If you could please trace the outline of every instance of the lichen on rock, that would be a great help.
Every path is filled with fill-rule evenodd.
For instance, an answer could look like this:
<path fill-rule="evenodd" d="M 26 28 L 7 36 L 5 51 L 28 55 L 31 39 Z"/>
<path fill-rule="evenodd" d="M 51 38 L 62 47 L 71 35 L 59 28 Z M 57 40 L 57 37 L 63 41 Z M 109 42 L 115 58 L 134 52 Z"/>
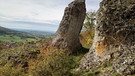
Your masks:
<path fill-rule="evenodd" d="M 87 69 L 89 70 L 94 67 L 99 65 L 105 61 L 106 60 L 110 61 L 108 60 L 114 59 L 113 64 L 113 70 L 122 75 L 131 75 L 134 73 L 135 75 L 135 68 L 134 70 L 133 68 L 131 73 L 131 68 L 135 67 L 135 63 L 134 62 L 135 56 L 130 57 L 131 55 L 135 55 L 135 49 L 132 48 L 135 48 L 135 0 L 104 0 L 100 3 L 100 7 L 98 11 L 96 16 L 97 18 L 97 24 L 95 28 L 95 36 L 93 42 L 93 44 L 89 51 L 89 53 L 85 55 L 85 57 L 81 60 L 80 69 Z M 132 65 L 126 64 L 125 62 L 127 59 L 127 62 L 130 58 Z M 120 59 L 124 60 L 124 63 L 120 61 L 122 60 Z M 130 50 L 132 50 L 132 53 L 130 53 Z M 127 67 L 125 67 L 121 65 L 125 65 Z M 129 71 L 130 72 L 125 72 L 125 71 Z M 116 66 L 118 63 L 118 67 Z M 122 70 L 120 69 L 125 68 Z M 118 57 L 115 57 L 116 56 Z M 118 59 L 115 59 L 116 58 Z"/>

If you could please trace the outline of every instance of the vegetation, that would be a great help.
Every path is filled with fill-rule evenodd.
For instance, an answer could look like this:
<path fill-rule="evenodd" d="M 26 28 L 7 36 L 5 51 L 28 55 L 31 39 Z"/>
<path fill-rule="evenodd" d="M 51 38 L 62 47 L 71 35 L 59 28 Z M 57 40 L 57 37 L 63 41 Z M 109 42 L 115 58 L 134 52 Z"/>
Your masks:
<path fill-rule="evenodd" d="M 12 43 L 19 42 L 20 44 L 20 42 L 33 41 L 38 40 L 35 38 L 23 38 L 18 36 L 12 35 L 0 35 L 0 41 L 3 42 L 8 42 Z"/>
<path fill-rule="evenodd" d="M 72 65 L 74 61 L 72 57 L 70 56 L 69 55 L 69 54 L 63 51 L 51 50 L 46 50 L 49 52 L 45 52 L 45 55 L 41 56 L 43 57 L 42 58 L 38 58 L 41 60 L 37 60 L 40 61 L 37 65 L 37 66 L 34 67 L 36 68 L 34 74 L 36 76 L 67 76 L 71 75 L 70 70 L 71 69 L 72 69 L 74 65 Z M 44 58 L 43 56 L 45 56 Z"/>
<path fill-rule="evenodd" d="M 87 48 L 91 48 L 90 47 L 92 44 L 94 36 L 94 30 L 89 30 L 89 29 L 85 31 L 82 31 L 81 33 L 80 42 L 82 43 L 83 47 Z"/>
<path fill-rule="evenodd" d="M 53 33 L 47 32 L 37 31 L 33 31 L 25 30 L 17 31 L 5 28 L 0 26 L 0 42 L 3 43 L 1 42 L 5 43 L 3 42 L 10 43 L 22 43 L 27 41 L 28 42 L 39 40 L 43 38 L 49 38 L 53 36 Z"/>
<path fill-rule="evenodd" d="M 12 48 L 5 49 L 1 50 L 0 57 L 0 74 L 6 76 L 30 76 L 28 75 L 35 76 L 68 76 L 72 76 L 76 75 L 73 70 L 74 68 L 78 66 L 80 60 L 88 50 L 89 49 L 83 49 L 81 50 L 77 53 L 72 54 L 72 55 L 65 51 L 59 50 L 54 49 L 56 48 L 44 49 L 44 45 L 45 46 L 47 46 L 50 40 L 51 39 L 44 39 L 46 40 L 41 40 L 33 42 L 29 42 L 25 43 L 20 46 Z M 42 47 L 43 49 L 41 49 Z"/>
<path fill-rule="evenodd" d="M 92 11 L 86 13 L 86 17 L 84 23 L 83 32 L 82 30 L 80 39 L 83 46 L 83 47 L 87 48 L 91 48 L 89 47 L 93 44 L 92 43 L 94 36 L 94 32 L 95 34 L 94 28 L 96 24 L 96 16 L 95 18 L 96 14 L 96 13 Z"/>
<path fill-rule="evenodd" d="M 80 60 L 89 50 L 88 48 L 91 46 L 94 34 L 94 32 L 93 28 L 88 28 L 83 31 L 82 30 L 81 37 L 82 35 L 81 42 L 84 47 L 84 48 L 75 53 L 71 54 L 66 51 L 62 50 L 56 50 L 56 48 L 48 48 L 49 44 L 50 44 L 51 38 L 46 38 L 42 37 L 36 38 L 38 37 L 30 37 L 27 35 L 22 35 L 14 34 L 16 35 L 10 34 L 1 34 L 0 37 L 0 75 L 5 76 L 73 76 L 92 75 L 96 75 L 100 72 L 98 70 L 93 72 L 93 71 L 88 72 L 84 73 L 76 73 L 74 70 L 75 68 L 79 66 L 79 62 Z"/>
<path fill-rule="evenodd" d="M 91 11 L 86 13 L 86 17 L 84 23 L 84 29 L 86 30 L 90 29 L 88 30 L 93 30 L 95 25 L 96 25 L 96 12 L 95 11 Z"/>

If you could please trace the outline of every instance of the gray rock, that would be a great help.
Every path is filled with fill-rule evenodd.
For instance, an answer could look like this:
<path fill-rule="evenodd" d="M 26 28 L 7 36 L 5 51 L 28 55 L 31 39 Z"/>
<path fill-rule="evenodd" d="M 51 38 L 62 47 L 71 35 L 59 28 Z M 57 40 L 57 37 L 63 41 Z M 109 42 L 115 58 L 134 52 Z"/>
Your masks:
<path fill-rule="evenodd" d="M 95 36 L 93 42 L 93 44 L 89 51 L 89 53 L 85 55 L 85 56 L 82 60 L 80 66 L 81 68 L 86 67 L 90 69 L 93 68 L 101 63 L 103 63 L 107 58 L 110 60 L 110 58 L 116 60 L 114 61 L 113 62 L 113 67 L 115 71 L 123 76 L 124 75 L 131 75 L 135 74 L 135 69 L 134 71 L 135 63 L 135 0 L 104 0 L 100 3 L 100 7 L 98 11 L 96 16 L 97 20 L 97 24 L 95 28 Z M 109 54 L 114 56 L 108 58 Z M 86 65 L 81 65 L 84 64 Z"/>
<path fill-rule="evenodd" d="M 58 48 L 58 49 L 62 49 L 67 50 L 73 52 L 78 50 L 83 46 L 80 44 L 79 37 L 80 33 L 82 28 L 86 13 L 85 2 L 85 0 L 76 0 L 72 2 L 71 2 L 68 7 L 65 8 L 65 10 L 63 18 L 56 33 L 56 35 L 54 39 L 53 40 L 51 45 Z"/>

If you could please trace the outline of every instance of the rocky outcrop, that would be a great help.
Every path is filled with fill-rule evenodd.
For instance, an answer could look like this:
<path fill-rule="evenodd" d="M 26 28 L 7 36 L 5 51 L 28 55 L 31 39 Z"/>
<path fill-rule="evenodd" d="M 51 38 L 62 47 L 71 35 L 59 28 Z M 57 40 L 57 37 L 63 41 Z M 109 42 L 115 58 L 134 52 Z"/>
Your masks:
<path fill-rule="evenodd" d="M 62 49 L 67 50 L 72 52 L 76 51 L 82 47 L 82 45 L 80 43 L 79 38 L 80 32 L 82 28 L 85 17 L 86 11 L 85 4 L 85 0 L 76 0 L 72 2 L 65 8 L 65 10 L 64 15 L 59 27 L 56 33 L 56 35 L 52 42 L 51 46 L 53 46 L 59 49 Z"/>
<path fill-rule="evenodd" d="M 100 4 L 100 8 L 97 13 L 97 24 L 95 28 L 95 36 L 94 38 L 92 47 L 90 49 L 88 54 L 83 58 L 81 62 L 80 69 L 91 69 L 98 65 L 100 65 L 103 61 L 108 60 L 108 61 L 114 58 L 118 58 L 116 59 L 114 59 L 112 69 L 113 70 L 122 75 L 130 75 L 134 73 L 135 73 L 135 0 L 103 0 Z"/>

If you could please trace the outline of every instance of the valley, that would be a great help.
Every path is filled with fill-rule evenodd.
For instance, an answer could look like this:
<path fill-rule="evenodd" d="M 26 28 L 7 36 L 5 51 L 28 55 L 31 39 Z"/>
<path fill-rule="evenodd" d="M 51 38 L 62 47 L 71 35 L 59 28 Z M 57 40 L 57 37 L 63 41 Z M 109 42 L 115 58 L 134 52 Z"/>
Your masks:
<path fill-rule="evenodd" d="M 1 42 L 5 43 L 3 42 L 14 43 L 19 43 L 28 42 L 35 41 L 45 38 L 49 38 L 53 36 L 54 34 L 55 33 L 41 31 L 27 30 L 12 30 L 7 28 L 1 27 L 0 28 L 0 42 L 3 43 Z"/>

